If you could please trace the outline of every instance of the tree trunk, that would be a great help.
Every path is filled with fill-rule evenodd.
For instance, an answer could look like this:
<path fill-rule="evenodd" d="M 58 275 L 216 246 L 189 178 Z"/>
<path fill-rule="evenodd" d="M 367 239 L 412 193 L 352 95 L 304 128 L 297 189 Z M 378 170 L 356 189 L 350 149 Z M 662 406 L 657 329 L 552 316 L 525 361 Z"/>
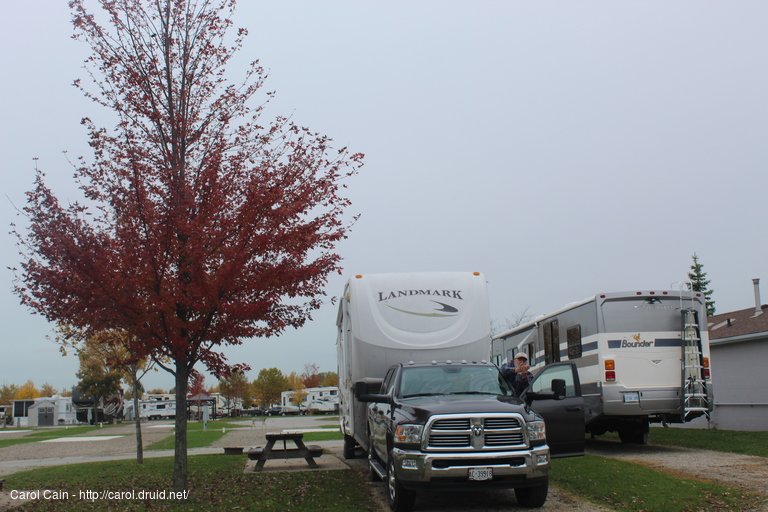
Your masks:
<path fill-rule="evenodd" d="M 186 406 L 189 371 L 185 362 L 176 361 L 176 404 L 175 427 L 174 465 L 173 478 L 173 491 L 178 492 L 187 491 L 187 476 L 188 472 L 187 457 L 187 419 Z"/>
<path fill-rule="evenodd" d="M 136 448 L 137 464 L 143 464 L 143 445 L 139 404 L 139 399 L 138 395 L 139 391 L 139 382 L 137 376 L 135 369 L 132 375 L 133 397 L 135 421 L 136 439 Z"/>

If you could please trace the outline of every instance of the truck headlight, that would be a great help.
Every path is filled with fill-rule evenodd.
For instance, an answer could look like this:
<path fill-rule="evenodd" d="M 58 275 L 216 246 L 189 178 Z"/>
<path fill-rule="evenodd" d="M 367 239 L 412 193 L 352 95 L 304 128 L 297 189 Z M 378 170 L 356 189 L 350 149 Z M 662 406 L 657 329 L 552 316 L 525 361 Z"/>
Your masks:
<path fill-rule="evenodd" d="M 546 432 L 545 423 L 542 421 L 533 421 L 526 424 L 526 428 L 528 436 L 529 441 L 546 441 Z"/>
<path fill-rule="evenodd" d="M 422 425 L 408 424 L 404 424 L 396 427 L 394 438 L 397 443 L 420 444 L 424 426 Z"/>

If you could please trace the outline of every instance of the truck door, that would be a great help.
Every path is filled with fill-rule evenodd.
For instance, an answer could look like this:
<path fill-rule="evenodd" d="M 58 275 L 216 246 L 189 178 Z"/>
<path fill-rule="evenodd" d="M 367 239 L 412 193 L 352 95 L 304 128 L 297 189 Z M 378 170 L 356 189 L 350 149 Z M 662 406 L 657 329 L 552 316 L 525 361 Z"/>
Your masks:
<path fill-rule="evenodd" d="M 375 451 L 380 460 L 386 460 L 387 454 L 387 448 L 386 444 L 388 423 L 386 420 L 391 412 L 391 405 L 387 403 L 373 403 L 369 405 L 369 424 L 371 449 Z M 392 397 L 394 393 L 396 367 L 391 367 L 386 375 L 381 387 L 379 393 Z"/>
<path fill-rule="evenodd" d="M 532 409 L 544 418 L 546 427 L 547 442 L 550 448 L 551 457 L 555 458 L 560 457 L 579 456 L 584 454 L 585 436 L 585 410 L 576 365 L 572 362 L 562 362 L 549 365 L 540 371 L 523 395 L 525 399 L 527 394 Z M 565 397 L 554 397 L 553 380 L 560 379 L 565 381 Z"/>

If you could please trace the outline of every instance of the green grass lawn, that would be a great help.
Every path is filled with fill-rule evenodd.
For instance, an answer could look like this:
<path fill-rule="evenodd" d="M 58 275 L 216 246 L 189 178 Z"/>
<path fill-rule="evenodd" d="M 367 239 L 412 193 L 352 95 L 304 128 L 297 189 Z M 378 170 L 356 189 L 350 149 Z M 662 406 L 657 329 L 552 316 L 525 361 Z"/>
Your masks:
<path fill-rule="evenodd" d="M 210 446 L 214 442 L 222 438 L 226 433 L 226 429 L 242 428 L 243 425 L 224 422 L 208 422 L 207 429 L 202 422 L 189 422 L 187 425 L 187 448 L 197 448 Z M 163 450 L 174 449 L 175 440 L 173 430 L 170 430 L 167 437 L 146 447 L 147 450 Z"/>
<path fill-rule="evenodd" d="M 591 455 L 581 457 L 552 460 L 549 482 L 599 505 L 617 510 L 664 512 L 681 512 L 723 510 L 742 510 L 760 501 L 757 496 L 717 484 L 680 478 L 651 469 L 635 463 Z"/>
<path fill-rule="evenodd" d="M 334 431 L 322 432 L 308 432 L 304 433 L 303 440 L 305 443 L 321 441 L 332 440 L 342 440 L 343 436 L 338 429 Z"/>
<path fill-rule="evenodd" d="M 312 512 L 352 512 L 373 510 L 373 504 L 367 490 L 364 475 L 353 471 L 332 471 L 281 473 L 244 473 L 247 456 L 211 455 L 197 455 L 189 458 L 189 496 L 187 500 L 168 500 L 173 468 L 173 458 L 167 457 L 146 459 L 142 466 L 132 461 L 115 461 L 45 468 L 6 476 L 5 489 L 52 489 L 68 493 L 68 499 L 41 500 L 25 505 L 23 510 L 36 511 L 103 511 L 107 510 L 136 511 L 150 510 L 157 511 L 223 511 L 242 510 Z M 91 502 L 79 491 L 112 492 L 111 496 L 99 496 Z M 145 499 L 139 499 L 139 492 L 145 490 Z M 146 498 L 146 491 L 155 492 Z M 166 491 L 165 500 L 160 493 Z"/>
<path fill-rule="evenodd" d="M 653 427 L 649 433 L 650 443 L 691 448 L 743 454 L 764 457 L 768 457 L 768 432 L 756 432 L 671 428 Z"/>

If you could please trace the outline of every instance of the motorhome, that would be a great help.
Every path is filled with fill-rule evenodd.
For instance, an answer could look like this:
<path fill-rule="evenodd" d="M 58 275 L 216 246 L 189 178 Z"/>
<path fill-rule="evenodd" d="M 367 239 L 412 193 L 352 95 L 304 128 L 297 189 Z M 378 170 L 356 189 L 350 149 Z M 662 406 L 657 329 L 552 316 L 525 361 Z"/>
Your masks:
<path fill-rule="evenodd" d="M 492 345 L 492 359 L 498 365 L 511 360 L 521 351 L 527 355 L 534 372 L 547 364 L 559 361 L 574 361 L 578 368 L 585 404 L 585 428 L 590 434 L 601 435 L 608 431 L 617 432 L 623 442 L 645 443 L 648 439 L 649 423 L 682 423 L 709 413 L 712 409 L 712 384 L 709 366 L 709 348 L 705 300 L 702 293 L 670 290 L 644 290 L 628 292 L 603 293 L 575 303 L 495 336 Z"/>
<path fill-rule="evenodd" d="M 519 504 L 539 508 L 547 498 L 549 457 L 583 455 L 583 406 L 575 365 L 566 362 L 550 366 L 534 382 L 527 397 L 514 394 L 495 365 L 488 362 L 491 326 L 485 277 L 482 273 L 431 272 L 417 273 L 356 275 L 349 280 L 341 297 L 337 319 L 337 346 L 339 385 L 339 424 L 344 437 L 344 458 L 355 458 L 359 447 L 367 453 L 370 476 L 388 481 L 388 501 L 394 512 L 412 507 L 417 489 L 449 484 L 453 489 L 479 489 L 502 486 L 513 487 Z"/>

